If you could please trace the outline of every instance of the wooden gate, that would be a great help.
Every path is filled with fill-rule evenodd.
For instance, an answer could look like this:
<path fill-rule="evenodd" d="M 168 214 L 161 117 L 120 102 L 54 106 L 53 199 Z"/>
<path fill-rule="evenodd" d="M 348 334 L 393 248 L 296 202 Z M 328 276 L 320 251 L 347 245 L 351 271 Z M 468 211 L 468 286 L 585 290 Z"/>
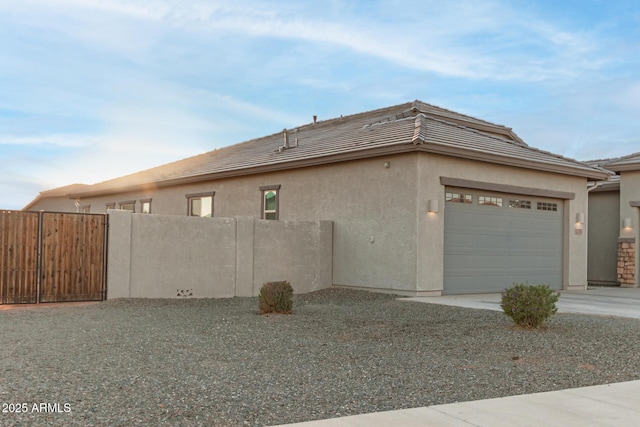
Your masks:
<path fill-rule="evenodd" d="M 105 278 L 106 216 L 98 214 L 80 214 L 70 213 L 2 211 L 0 215 L 0 303 L 22 303 L 80 301 L 99 301 L 105 298 Z"/>
<path fill-rule="evenodd" d="M 7 211 L 0 211 L 0 304 L 15 303 L 37 303 L 37 275 L 38 231 L 39 214 L 35 212 Z"/>

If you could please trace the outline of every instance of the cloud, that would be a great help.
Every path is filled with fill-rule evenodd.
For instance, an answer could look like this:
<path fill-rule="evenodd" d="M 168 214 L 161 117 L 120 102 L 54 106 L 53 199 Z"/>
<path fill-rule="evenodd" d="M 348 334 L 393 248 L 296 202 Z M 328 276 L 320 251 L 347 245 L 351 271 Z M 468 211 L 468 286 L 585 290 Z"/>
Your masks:
<path fill-rule="evenodd" d="M 335 9 L 310 3 L 295 5 L 271 2 L 250 2 L 240 4 L 203 1 L 177 2 L 162 0 L 149 1 L 93 0 L 32 0 L 32 4 L 40 4 L 52 15 L 63 19 L 51 19 L 38 24 L 48 25 L 83 43 L 95 43 L 111 50 L 118 50 L 135 60 L 143 60 L 146 51 L 157 46 L 168 31 L 178 31 L 195 39 L 207 40 L 209 34 L 233 34 L 253 38 L 272 38 L 315 45 L 329 45 L 406 68 L 462 78 L 498 80 L 537 81 L 578 76 L 582 72 L 600 69 L 606 60 L 601 58 L 597 35 L 561 29 L 534 11 L 514 8 L 502 2 L 463 2 L 454 7 L 445 7 L 439 2 L 396 2 L 386 6 L 373 1 L 369 15 L 343 6 Z M 313 56 L 316 49 L 310 49 L 306 55 Z M 384 15 L 392 15 L 387 21 Z"/>
<path fill-rule="evenodd" d="M 51 135 L 33 135 L 27 136 L 5 135 L 0 135 L 0 145 L 30 146 L 37 145 L 45 145 L 61 147 L 71 147 L 75 148 L 98 144 L 101 138 L 97 137 L 94 135 L 75 135 L 53 134 Z"/>
<path fill-rule="evenodd" d="M 598 145 L 605 154 L 613 142 L 633 152 L 640 129 L 634 122 L 640 107 L 640 86 L 634 73 L 638 63 L 637 29 L 630 33 L 618 27 L 619 14 L 588 18 L 586 25 L 574 15 L 587 16 L 594 4 L 586 4 L 577 11 L 558 12 L 562 5 L 545 6 L 499 1 L 460 1 L 453 7 L 434 0 L 343 1 L 317 2 L 173 0 L 26 0 L 19 2 L 0 2 L 0 37 L 5 41 L 0 49 L 0 148 L 35 147 L 34 153 L 17 156 L 13 171 L 30 170 L 36 164 L 44 189 L 76 182 L 95 182 L 310 122 L 314 113 L 323 119 L 417 99 L 511 126 L 531 145 L 576 157 Z"/>

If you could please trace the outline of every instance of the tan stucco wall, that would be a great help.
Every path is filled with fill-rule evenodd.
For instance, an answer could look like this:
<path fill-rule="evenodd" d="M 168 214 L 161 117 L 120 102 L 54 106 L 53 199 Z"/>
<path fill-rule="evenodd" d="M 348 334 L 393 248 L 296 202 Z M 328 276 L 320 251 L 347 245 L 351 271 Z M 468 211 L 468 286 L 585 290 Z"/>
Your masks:
<path fill-rule="evenodd" d="M 640 222 L 639 209 L 636 207 L 631 207 L 629 203 L 640 201 L 640 171 L 630 171 L 628 172 L 621 172 L 620 187 L 620 211 L 619 228 L 620 232 L 619 237 L 626 238 L 635 238 L 636 248 L 639 242 L 640 232 Z M 636 251 L 635 270 L 635 285 L 639 283 L 638 279 L 640 272 L 640 268 L 639 264 L 640 260 L 640 251 Z M 628 229 L 623 228 L 623 222 L 626 217 L 632 221 L 632 227 Z"/>
<path fill-rule="evenodd" d="M 608 191 L 606 192 L 589 192 L 588 223 L 588 282 L 596 284 L 617 284 L 617 241 L 620 231 L 620 191 Z"/>
<path fill-rule="evenodd" d="M 252 218 L 197 218 L 182 216 L 132 214 L 124 211 L 109 211 L 109 242 L 107 282 L 107 298 L 134 297 L 145 298 L 212 297 L 256 296 L 264 282 L 288 280 L 296 293 L 305 293 L 331 286 L 332 223 L 327 221 L 304 222 L 256 220 Z"/>
<path fill-rule="evenodd" d="M 620 237 L 636 237 L 637 235 L 639 221 L 638 214 L 638 208 L 631 207 L 628 202 L 636 201 L 640 201 L 640 171 L 631 171 L 629 172 L 621 172 L 620 187 L 620 221 L 619 225 L 620 229 Z M 621 226 L 624 218 L 630 218 L 632 222 L 632 229 L 626 230 Z"/>
<path fill-rule="evenodd" d="M 83 200 L 83 204 L 90 203 L 94 212 L 103 212 L 105 203 L 137 200 L 136 210 L 140 199 L 152 198 L 152 213 L 186 216 L 187 207 L 186 194 L 214 191 L 214 217 L 260 216 L 261 202 L 260 186 L 280 185 L 280 219 L 298 221 L 333 220 L 333 281 L 335 285 L 372 288 L 383 291 L 413 294 L 440 294 L 443 282 L 444 187 L 438 179 L 442 176 L 576 193 L 576 199 L 564 202 L 565 243 L 564 288 L 584 288 L 586 284 L 586 265 L 587 253 L 586 230 L 581 236 L 574 233 L 575 213 L 586 212 L 586 179 L 423 153 L 411 153 L 249 176 Z M 427 204 L 430 199 L 439 200 L 440 213 L 427 215 Z"/>
<path fill-rule="evenodd" d="M 91 205 L 104 207 L 105 203 L 152 198 L 152 213 L 186 216 L 187 207 L 186 194 L 214 191 L 214 216 L 218 218 L 244 216 L 260 217 L 261 201 L 260 186 L 280 184 L 281 188 L 279 192 L 280 220 L 304 221 L 329 220 L 334 221 L 333 264 L 333 281 L 336 285 L 363 286 L 400 291 L 414 291 L 416 281 L 416 183 L 417 156 L 401 155 L 309 168 L 242 177 L 168 188 L 153 191 L 130 193 L 91 199 Z M 388 160 L 390 168 L 383 166 Z"/>

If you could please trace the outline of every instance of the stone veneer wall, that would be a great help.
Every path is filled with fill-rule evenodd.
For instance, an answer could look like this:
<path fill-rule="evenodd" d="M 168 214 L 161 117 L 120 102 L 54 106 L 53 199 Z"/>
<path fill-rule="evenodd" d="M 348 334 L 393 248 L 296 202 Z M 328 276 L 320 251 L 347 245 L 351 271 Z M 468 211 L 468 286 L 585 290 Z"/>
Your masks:
<path fill-rule="evenodd" d="M 618 245 L 617 268 L 617 276 L 619 283 L 623 286 L 635 285 L 635 238 L 618 238 Z"/>

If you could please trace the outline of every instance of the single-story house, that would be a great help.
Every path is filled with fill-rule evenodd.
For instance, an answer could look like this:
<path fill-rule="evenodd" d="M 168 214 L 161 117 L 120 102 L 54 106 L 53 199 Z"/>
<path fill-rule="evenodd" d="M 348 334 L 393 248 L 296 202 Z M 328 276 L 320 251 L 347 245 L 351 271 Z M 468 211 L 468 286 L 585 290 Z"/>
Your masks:
<path fill-rule="evenodd" d="M 510 128 L 417 101 L 399 105 L 307 124 L 112 180 L 69 191 L 67 196 L 86 212 L 104 212 L 112 207 L 141 213 L 225 217 L 249 216 L 266 220 L 333 220 L 333 285 L 408 295 L 432 295 L 499 291 L 515 282 L 546 283 L 557 289 L 586 289 L 587 280 L 587 241 L 586 224 L 588 182 L 607 180 L 609 173 L 597 167 L 531 147 L 521 140 Z M 28 208 L 39 210 L 45 201 L 43 197 Z"/>
<path fill-rule="evenodd" d="M 599 182 L 589 190 L 589 215 L 591 219 L 589 224 L 588 283 L 616 285 L 631 287 L 637 286 L 638 268 L 638 254 L 636 250 L 640 221 L 639 211 L 640 205 L 640 153 L 635 153 L 619 158 L 595 160 L 587 162 L 593 166 L 604 168 L 616 174 L 607 182 Z"/>

